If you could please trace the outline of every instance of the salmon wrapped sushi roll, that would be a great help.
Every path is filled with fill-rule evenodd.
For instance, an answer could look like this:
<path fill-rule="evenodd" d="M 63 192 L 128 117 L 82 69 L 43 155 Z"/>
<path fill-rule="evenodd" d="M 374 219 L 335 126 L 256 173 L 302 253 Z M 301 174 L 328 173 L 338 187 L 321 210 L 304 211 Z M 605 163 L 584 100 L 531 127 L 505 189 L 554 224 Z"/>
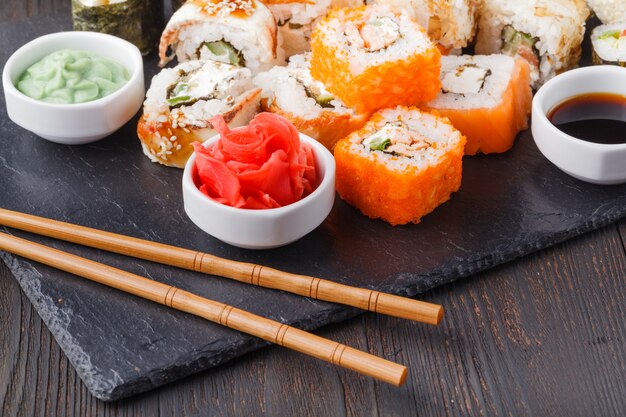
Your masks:
<path fill-rule="evenodd" d="M 518 133 L 528 127 L 528 119 L 531 111 L 532 95 L 530 84 L 530 72 L 528 63 L 520 58 L 515 59 L 505 55 L 477 56 L 447 56 L 442 58 L 442 90 L 436 98 L 425 106 L 436 111 L 449 119 L 456 128 L 460 130 L 467 139 L 465 150 L 466 155 L 497 153 L 505 152 L 511 148 Z"/>
<path fill-rule="evenodd" d="M 253 74 L 269 69 L 275 65 L 284 64 L 284 54 L 279 45 L 276 22 L 270 10 L 260 2 L 252 0 L 189 0 L 173 14 L 160 39 L 159 50 L 160 66 L 164 66 L 176 56 L 179 62 L 194 60 L 213 60 L 250 69 Z M 168 49 L 173 51 L 168 56 Z"/>
<path fill-rule="evenodd" d="M 276 67 L 269 71 L 257 75 L 254 80 L 255 85 L 263 89 L 261 101 L 262 110 L 278 114 L 289 120 L 301 132 L 317 140 L 329 149 L 333 147 L 337 140 L 362 127 L 368 119 L 368 114 L 358 113 L 354 110 L 345 106 L 342 102 L 327 91 L 324 84 L 312 78 L 309 69 L 309 53 L 292 56 L 287 67 Z"/>
<path fill-rule="evenodd" d="M 369 217 L 382 219 L 393 225 L 419 222 L 421 218 L 449 199 L 452 193 L 458 190 L 461 184 L 463 151 L 465 143 L 465 137 L 450 124 L 447 119 L 412 108 L 400 107 L 378 111 L 364 127 L 336 143 L 334 154 L 336 161 L 336 186 L 340 197 Z"/>
<path fill-rule="evenodd" d="M 328 90 L 347 105 L 363 113 L 372 112 L 381 108 L 425 103 L 434 98 L 439 91 L 440 53 L 421 27 L 404 12 L 396 14 L 383 6 L 364 6 L 356 8 L 335 9 L 318 23 L 312 37 L 311 73 L 314 78 L 324 83 Z"/>
<path fill-rule="evenodd" d="M 153 161 L 164 165 L 183 168 L 193 150 L 193 142 L 203 142 L 217 133 L 209 120 L 220 114 L 229 126 L 235 127 L 247 124 L 259 110 L 261 90 L 253 86 L 251 72 L 246 68 L 242 68 L 214 61 L 188 61 L 170 69 L 164 69 L 153 78 L 144 103 L 143 114 L 139 121 L 137 131 L 145 155 Z"/>
<path fill-rule="evenodd" d="M 427 30 L 428 36 L 446 51 L 458 51 L 462 48 L 468 46 L 473 39 L 476 32 L 478 20 L 478 6 L 476 0 L 459 0 L 455 1 L 439 0 L 375 0 L 375 4 L 387 5 L 394 11 L 406 10 L 410 17 L 416 21 Z"/>

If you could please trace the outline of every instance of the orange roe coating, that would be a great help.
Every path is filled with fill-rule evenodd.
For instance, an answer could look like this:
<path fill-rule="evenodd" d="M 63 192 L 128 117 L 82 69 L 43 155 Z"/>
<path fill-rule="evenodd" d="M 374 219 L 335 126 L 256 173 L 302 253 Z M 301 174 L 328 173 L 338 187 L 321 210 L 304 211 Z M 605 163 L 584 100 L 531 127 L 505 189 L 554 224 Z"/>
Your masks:
<path fill-rule="evenodd" d="M 362 154 L 356 154 L 351 149 L 351 139 L 356 135 L 362 139 L 378 131 L 376 123 L 382 119 L 376 114 L 366 126 L 338 142 L 335 147 L 334 154 L 336 161 L 336 188 L 341 198 L 358 209 L 365 215 L 371 218 L 379 218 L 393 225 L 419 222 L 421 218 L 449 199 L 452 193 L 460 188 L 462 176 L 462 160 L 465 142 L 465 138 L 461 136 L 461 140 L 435 163 L 420 169 L 412 165 L 401 171 L 389 167 L 376 152 L 371 152 L 368 157 Z M 452 126 L 446 118 L 438 118 L 440 122 Z"/>
<path fill-rule="evenodd" d="M 532 92 L 530 85 L 530 71 L 528 63 L 519 57 L 515 63 L 512 75 L 508 85 L 498 105 L 491 108 L 455 109 L 437 108 L 436 111 L 450 120 L 454 126 L 466 136 L 467 142 L 465 149 L 465 155 L 474 155 L 480 152 L 484 154 L 507 152 L 511 148 L 518 133 L 528 127 L 528 118 L 531 112 Z"/>
<path fill-rule="evenodd" d="M 371 113 L 379 109 L 394 107 L 398 105 L 409 106 L 423 104 L 435 98 L 442 86 L 439 78 L 441 66 L 441 54 L 435 44 L 430 41 L 424 52 L 408 52 L 405 58 L 368 66 L 359 74 L 351 73 L 350 66 L 351 57 L 347 49 L 329 44 L 324 41 L 326 26 L 331 20 L 346 18 L 351 21 L 359 21 L 369 5 L 352 9 L 335 9 L 319 22 L 312 35 L 310 68 L 312 77 L 324 83 L 327 90 L 343 101 L 348 106 L 362 113 Z M 424 32 L 422 28 L 415 24 L 417 30 Z"/>

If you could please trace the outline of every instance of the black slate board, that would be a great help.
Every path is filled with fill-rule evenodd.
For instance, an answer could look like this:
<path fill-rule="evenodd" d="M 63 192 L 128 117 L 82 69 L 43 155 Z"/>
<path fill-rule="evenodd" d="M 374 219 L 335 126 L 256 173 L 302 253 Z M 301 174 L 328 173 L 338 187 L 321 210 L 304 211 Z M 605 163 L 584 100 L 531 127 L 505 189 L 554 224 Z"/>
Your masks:
<path fill-rule="evenodd" d="M 462 190 L 418 225 L 392 227 L 383 222 L 369 220 L 338 199 L 329 218 L 314 232 L 285 248 L 267 251 L 244 251 L 219 242 L 197 229 L 184 214 L 180 187 L 181 171 L 150 163 L 142 154 L 135 132 L 136 118 L 108 139 L 89 145 L 69 147 L 43 141 L 8 120 L 3 99 L 0 104 L 0 207 L 20 211 L 207 252 L 237 260 L 259 263 L 301 274 L 309 274 L 350 284 L 411 296 L 610 223 L 626 215 L 626 186 L 593 186 L 566 176 L 540 155 L 528 131 L 520 135 L 513 150 L 505 154 L 465 158 Z M 91 392 L 102 400 L 114 400 L 136 394 L 226 361 L 266 344 L 257 339 L 25 260 L 2 252 L 1 255 Z M 159 280 L 276 320 L 310 330 L 358 314 L 356 310 L 283 293 L 149 263 L 9 230 L 13 234 Z M 0 61 L 4 63 L 14 49 L 41 34 L 70 29 L 69 16 L 0 25 Z M 147 82 L 156 70 L 156 57 L 146 58 Z"/>

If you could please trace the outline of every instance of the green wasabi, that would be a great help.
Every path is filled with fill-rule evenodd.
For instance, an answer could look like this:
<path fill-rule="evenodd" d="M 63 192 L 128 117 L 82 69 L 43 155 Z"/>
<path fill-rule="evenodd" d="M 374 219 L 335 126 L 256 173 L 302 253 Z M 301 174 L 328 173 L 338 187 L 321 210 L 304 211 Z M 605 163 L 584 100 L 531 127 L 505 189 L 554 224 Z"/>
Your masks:
<path fill-rule="evenodd" d="M 127 69 L 119 63 L 91 52 L 66 49 L 52 53 L 31 66 L 22 74 L 16 86 L 19 91 L 32 98 L 46 102 L 62 104 L 69 104 L 89 102 L 109 95 L 124 85 L 130 78 Z"/>

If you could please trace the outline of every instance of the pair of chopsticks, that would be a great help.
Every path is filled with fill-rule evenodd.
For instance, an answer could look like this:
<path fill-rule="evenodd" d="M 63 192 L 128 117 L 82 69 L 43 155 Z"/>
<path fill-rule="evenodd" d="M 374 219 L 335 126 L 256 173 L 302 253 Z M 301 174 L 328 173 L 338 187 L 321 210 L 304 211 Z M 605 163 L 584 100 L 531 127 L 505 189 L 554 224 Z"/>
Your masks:
<path fill-rule="evenodd" d="M 304 296 L 348 305 L 370 311 L 437 325 L 443 317 L 443 308 L 437 305 L 371 290 L 353 287 L 318 278 L 293 274 L 254 264 L 229 260 L 205 253 L 176 247 L 12 211 L 0 208 L 0 224 L 17 229 L 82 245 L 199 272 L 225 277 L 249 284 L 287 291 Z M 0 249 L 123 291 L 252 335 L 398 386 L 405 382 L 407 369 L 403 366 L 395 363 L 275 321 L 261 317 L 225 304 L 198 296 L 178 288 L 4 233 L 0 233 Z"/>

